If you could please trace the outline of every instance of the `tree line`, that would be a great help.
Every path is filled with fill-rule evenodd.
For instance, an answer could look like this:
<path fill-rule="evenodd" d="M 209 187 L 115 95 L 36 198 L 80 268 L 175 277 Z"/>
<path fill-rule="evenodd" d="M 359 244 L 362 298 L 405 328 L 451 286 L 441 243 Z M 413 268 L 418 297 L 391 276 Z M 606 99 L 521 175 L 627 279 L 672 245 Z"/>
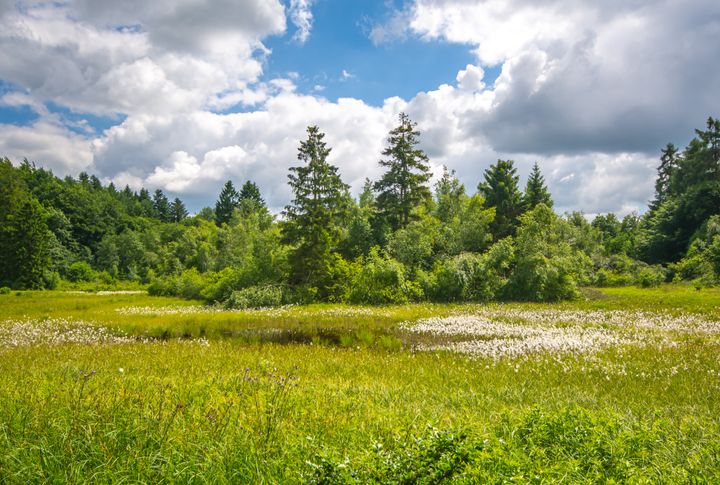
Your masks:
<path fill-rule="evenodd" d="M 256 183 L 248 180 L 237 190 L 231 180 L 224 185 L 215 205 L 191 217 L 181 199 L 169 200 L 162 191 L 119 189 L 85 173 L 61 179 L 25 160 L 16 167 L 6 158 L 0 164 L 0 286 L 22 288 L 87 287 L 132 282 L 148 284 L 152 293 L 198 298 L 237 307 L 316 301 L 347 301 L 359 303 L 390 303 L 423 300 L 446 301 L 481 301 L 507 299 L 543 301 L 573 298 L 581 285 L 653 284 L 681 279 L 710 286 L 720 281 L 720 121 L 711 118 L 682 152 L 670 144 L 661 151 L 655 194 L 645 215 L 630 214 L 621 220 L 611 213 L 598 215 L 590 223 L 582 213 L 555 214 L 552 197 L 537 163 L 522 189 L 513 160 L 499 160 L 484 171 L 475 193 L 470 194 L 448 168 L 432 188 L 428 157 L 420 148 L 420 133 L 407 115 L 401 113 L 397 127 L 389 132 L 379 163 L 384 172 L 377 181 L 367 180 L 358 198 L 353 198 L 337 167 L 329 162 L 331 150 L 318 126 L 310 126 L 298 149 L 298 163 L 287 175 L 293 197 L 279 218 L 271 215 Z"/>

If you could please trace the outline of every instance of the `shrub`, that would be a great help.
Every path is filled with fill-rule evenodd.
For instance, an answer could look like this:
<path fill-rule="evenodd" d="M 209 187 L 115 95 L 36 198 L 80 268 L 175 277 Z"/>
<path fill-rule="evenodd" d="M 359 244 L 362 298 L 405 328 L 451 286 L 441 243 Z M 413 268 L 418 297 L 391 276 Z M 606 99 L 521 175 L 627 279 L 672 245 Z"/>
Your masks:
<path fill-rule="evenodd" d="M 203 290 L 208 284 L 208 280 L 214 276 L 214 273 L 209 273 L 201 274 L 195 268 L 185 271 L 179 275 L 173 275 L 155 279 L 151 283 L 148 288 L 149 295 L 176 296 L 188 299 L 199 299 L 203 298 Z"/>
<path fill-rule="evenodd" d="M 637 284 L 642 287 L 646 288 L 658 286 L 665 281 L 666 275 L 665 270 L 660 266 L 647 266 L 639 271 L 636 278 Z"/>
<path fill-rule="evenodd" d="M 11 288 L 5 286 L 0 288 L 0 294 L 8 294 L 11 292 Z"/>
<path fill-rule="evenodd" d="M 223 304 L 228 308 L 233 308 L 238 309 L 251 308 L 272 307 L 279 306 L 285 302 L 283 290 L 280 286 L 274 286 L 268 285 L 266 286 L 253 286 L 239 290 L 233 291 L 228 299 Z"/>
<path fill-rule="evenodd" d="M 66 276 L 69 281 L 74 282 L 84 282 L 95 281 L 97 277 L 97 274 L 87 262 L 83 261 L 76 261 L 69 266 L 66 271 Z"/>
<path fill-rule="evenodd" d="M 379 248 L 373 247 L 366 258 L 360 260 L 360 267 L 353 278 L 349 294 L 349 300 L 354 303 L 378 304 L 395 303 L 404 303 L 421 297 L 422 291 L 418 284 L 406 279 L 404 265 L 396 260 L 380 254 Z"/>
<path fill-rule="evenodd" d="M 536 208 L 522 216 L 517 238 L 517 252 L 516 265 L 507 287 L 507 296 L 513 299 L 536 301 L 556 301 L 578 297 L 578 283 L 584 278 L 590 267 L 590 260 L 584 253 L 571 247 L 562 237 L 564 223 L 545 204 L 540 204 Z"/>

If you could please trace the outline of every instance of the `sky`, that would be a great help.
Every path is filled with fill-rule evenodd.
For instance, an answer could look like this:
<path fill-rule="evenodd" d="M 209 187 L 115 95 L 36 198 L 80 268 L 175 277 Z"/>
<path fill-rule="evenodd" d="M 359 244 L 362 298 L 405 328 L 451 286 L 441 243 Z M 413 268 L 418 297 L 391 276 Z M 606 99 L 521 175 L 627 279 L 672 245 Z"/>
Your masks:
<path fill-rule="evenodd" d="M 62 176 L 88 172 L 120 187 L 161 189 L 171 197 L 180 196 L 192 211 L 213 205 L 224 182 L 256 181 L 270 207 L 277 212 L 289 201 L 288 168 L 297 165 L 297 149 L 308 125 L 319 125 L 332 149 L 330 158 L 357 195 L 366 177 L 375 180 L 383 174 L 378 162 L 388 134 L 404 111 L 416 122 L 435 177 L 447 165 L 473 193 L 488 167 L 499 159 L 514 159 L 523 185 L 534 162 L 539 164 L 560 212 L 580 210 L 587 214 L 643 212 L 652 196 L 659 152 L 669 141 L 683 148 L 709 116 L 720 117 L 720 3 L 715 0 L 327 0 L 63 0 L 51 1 L 0 0 L 0 154 L 18 163 L 25 158 Z"/>

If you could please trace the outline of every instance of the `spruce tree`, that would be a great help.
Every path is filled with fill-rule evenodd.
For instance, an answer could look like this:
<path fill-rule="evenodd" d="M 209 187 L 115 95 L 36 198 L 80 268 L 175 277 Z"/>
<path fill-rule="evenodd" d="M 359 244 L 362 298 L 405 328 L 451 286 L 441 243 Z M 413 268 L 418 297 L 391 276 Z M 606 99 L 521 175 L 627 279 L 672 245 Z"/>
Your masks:
<path fill-rule="evenodd" d="M 248 200 L 252 200 L 256 202 L 260 205 L 265 205 L 265 203 L 261 196 L 260 190 L 258 186 L 253 182 L 248 180 L 243 185 L 241 189 L 238 197 L 239 201 Z"/>
<path fill-rule="evenodd" d="M 664 201 L 670 193 L 670 181 L 673 173 L 677 168 L 679 157 L 677 148 L 672 143 L 668 143 L 665 148 L 661 151 L 660 164 L 657 168 L 657 177 L 655 185 L 655 196 L 653 200 L 650 204 L 650 211 L 656 210 Z"/>
<path fill-rule="evenodd" d="M 484 181 L 478 185 L 478 190 L 485 200 L 486 207 L 494 207 L 496 211 L 494 220 L 490 226 L 494 239 L 498 240 L 513 234 L 518 223 L 518 218 L 522 211 L 522 205 L 521 194 L 518 188 L 519 178 L 516 174 L 516 169 L 512 160 L 498 160 L 496 164 L 489 167 L 484 173 Z"/>
<path fill-rule="evenodd" d="M 348 184 L 343 183 L 338 173 L 338 168 L 327 161 L 330 150 L 323 140 L 325 136 L 316 125 L 307 128 L 308 139 L 301 142 L 298 152 L 298 160 L 304 164 L 290 168 L 289 183 L 293 193 L 293 199 L 283 212 L 287 221 L 283 227 L 283 238 L 285 242 L 295 246 L 290 255 L 291 269 L 290 282 L 318 288 L 322 298 L 323 288 L 328 285 L 328 270 L 332 260 L 332 253 L 339 241 L 342 225 L 347 215 L 349 204 Z"/>
<path fill-rule="evenodd" d="M 383 167 L 387 169 L 383 176 L 375 183 L 374 188 L 378 192 L 377 201 L 377 207 L 381 217 L 385 219 L 392 229 L 396 230 L 406 226 L 410 220 L 412 212 L 419 205 L 430 200 L 431 194 L 428 184 L 431 175 L 429 171 L 428 158 L 424 152 L 416 147 L 419 142 L 419 132 L 415 130 L 415 125 L 404 112 L 399 115 L 400 125 L 391 131 L 387 140 L 388 146 L 382 153 L 385 158 L 378 163 Z"/>
<path fill-rule="evenodd" d="M 254 212 L 261 211 L 265 212 L 267 208 L 265 202 L 261 196 L 259 187 L 253 181 L 246 181 L 243 185 L 239 193 L 238 200 L 238 205 L 241 211 L 245 215 L 247 215 Z"/>
<path fill-rule="evenodd" d="M 229 223 L 232 217 L 235 208 L 237 207 L 239 195 L 231 181 L 228 180 L 221 191 L 215 206 L 215 221 L 218 226 Z"/>
<path fill-rule="evenodd" d="M 153 206 L 155 213 L 156 217 L 160 220 L 164 222 L 170 222 L 170 204 L 168 199 L 160 189 L 158 189 L 154 192 L 153 199 Z"/>
<path fill-rule="evenodd" d="M 170 207 L 170 218 L 172 222 L 180 222 L 188 216 L 188 212 L 183 202 L 179 198 L 175 198 Z"/>
<path fill-rule="evenodd" d="M 541 203 L 546 205 L 547 207 L 552 208 L 553 204 L 552 197 L 546 185 L 537 163 L 535 163 L 528 179 L 523 197 L 524 210 L 527 211 L 531 210 Z"/>

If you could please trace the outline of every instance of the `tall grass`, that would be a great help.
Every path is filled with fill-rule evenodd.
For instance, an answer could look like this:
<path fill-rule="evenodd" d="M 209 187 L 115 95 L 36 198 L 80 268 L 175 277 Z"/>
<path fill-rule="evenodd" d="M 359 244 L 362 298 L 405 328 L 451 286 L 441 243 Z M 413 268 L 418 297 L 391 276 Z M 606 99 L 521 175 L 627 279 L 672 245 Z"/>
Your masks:
<path fill-rule="evenodd" d="M 58 318 L 76 319 L 138 335 L 167 332 L 167 337 L 187 333 L 194 338 L 123 340 L 113 343 L 0 346 L 0 483 L 86 482 L 211 483 L 272 482 L 436 483 L 440 481 L 481 482 L 715 482 L 720 480 L 720 338 L 712 333 L 676 334 L 671 346 L 615 346 L 591 353 L 537 353 L 497 359 L 446 352 L 416 352 L 407 343 L 399 322 L 471 311 L 476 307 L 426 305 L 376 308 L 315 306 L 287 309 L 287 313 L 256 312 L 128 315 L 116 310 L 131 307 L 174 307 L 185 302 L 137 295 L 98 296 L 50 292 L 0 296 L 0 320 Z M 640 309 L 647 311 L 699 312 L 706 318 L 716 318 L 718 294 L 703 290 L 695 301 L 695 289 L 677 288 L 655 290 L 613 289 L 607 298 L 551 306 L 558 309 Z M 337 335 L 337 339 L 278 342 L 250 334 L 282 328 Z M 246 337 L 225 335 L 220 331 L 247 332 Z M 532 305 L 504 305 L 511 309 L 538 308 Z"/>

